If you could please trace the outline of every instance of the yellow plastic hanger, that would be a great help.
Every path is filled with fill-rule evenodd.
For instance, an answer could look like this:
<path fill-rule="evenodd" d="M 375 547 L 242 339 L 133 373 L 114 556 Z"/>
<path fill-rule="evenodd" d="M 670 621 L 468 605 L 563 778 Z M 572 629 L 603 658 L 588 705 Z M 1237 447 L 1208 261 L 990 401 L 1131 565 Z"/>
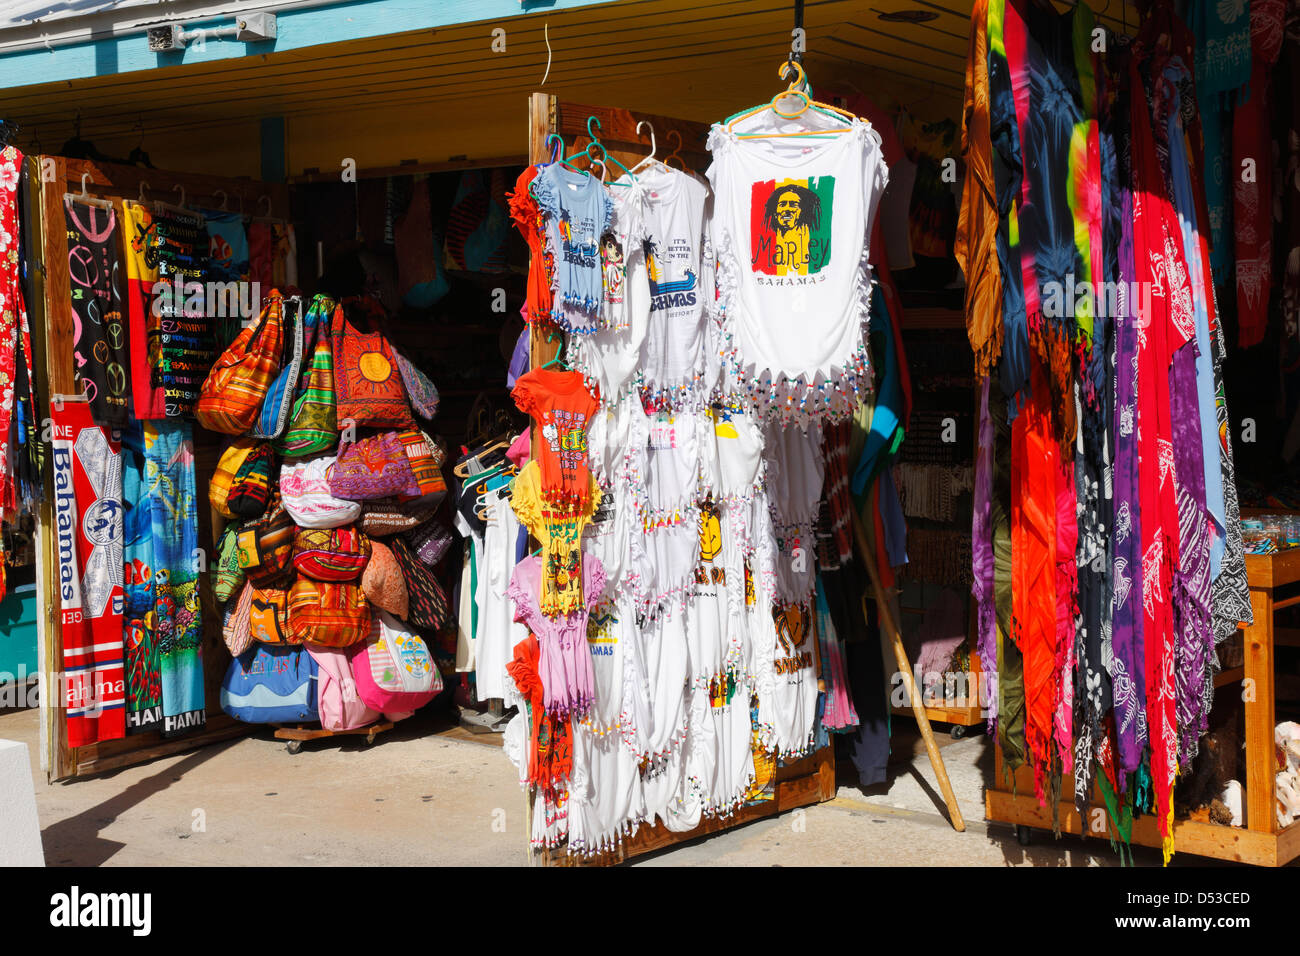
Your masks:
<path fill-rule="evenodd" d="M 732 116 L 727 122 L 728 129 L 732 129 L 737 122 L 769 109 L 784 119 L 795 119 L 805 114 L 811 107 L 826 115 L 844 119 L 851 123 L 859 118 L 835 106 L 812 99 L 802 86 L 806 83 L 806 76 L 802 66 L 798 61 L 788 61 L 779 67 L 778 76 L 784 78 L 788 69 L 793 69 L 796 75 L 785 90 L 775 95 L 770 102 Z M 812 136 L 851 132 L 851 126 L 778 133 L 760 133 L 736 134 L 739 139 L 760 138 L 779 138 L 801 136 Z M 802 107 L 788 113 L 778 107 L 778 102 L 786 96 L 793 96 L 803 100 Z"/>

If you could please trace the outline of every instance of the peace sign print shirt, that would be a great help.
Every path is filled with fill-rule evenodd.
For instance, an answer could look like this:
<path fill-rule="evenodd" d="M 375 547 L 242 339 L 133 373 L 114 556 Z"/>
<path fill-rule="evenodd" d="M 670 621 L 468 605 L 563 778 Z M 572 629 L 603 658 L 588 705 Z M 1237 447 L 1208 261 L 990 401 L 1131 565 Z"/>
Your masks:
<path fill-rule="evenodd" d="M 123 282 L 116 242 L 117 220 L 113 210 L 65 201 L 65 219 L 67 230 L 69 279 L 74 338 L 74 376 L 88 400 L 93 418 L 99 424 L 115 428 L 125 427 L 128 421 L 128 401 L 129 391 L 127 329 L 123 311 Z"/>

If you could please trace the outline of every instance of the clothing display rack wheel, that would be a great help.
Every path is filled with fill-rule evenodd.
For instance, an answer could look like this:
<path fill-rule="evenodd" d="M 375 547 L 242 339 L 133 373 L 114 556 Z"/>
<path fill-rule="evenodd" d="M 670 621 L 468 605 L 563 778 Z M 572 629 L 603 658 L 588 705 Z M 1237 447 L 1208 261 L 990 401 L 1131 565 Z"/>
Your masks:
<path fill-rule="evenodd" d="M 1275 771 L 1274 612 L 1300 603 L 1300 548 L 1269 555 L 1245 555 L 1254 623 L 1244 629 L 1244 666 L 1222 671 L 1215 679 L 1216 688 L 1240 683 L 1245 717 L 1245 827 L 1235 827 L 1175 818 L 1173 826 L 1175 852 L 1264 866 L 1283 866 L 1300 856 L 1300 820 L 1282 829 L 1276 825 Z M 1005 779 L 1001 748 L 996 749 L 995 785 L 986 792 L 986 819 L 1016 825 L 1018 835 L 1028 827 L 1052 830 L 1051 808 L 1039 804 L 1033 792 L 1032 771 L 1022 765 L 1014 775 L 1014 792 Z M 1154 815 L 1145 815 L 1133 821 L 1132 844 L 1159 848 L 1162 842 Z M 1095 791 L 1088 813 L 1088 834 L 1106 837 L 1112 833 L 1100 794 Z M 1071 802 L 1061 802 L 1059 809 L 1061 831 L 1082 834 L 1084 824 Z M 1073 793 L 1072 781 L 1062 780 L 1062 793 Z"/>
<path fill-rule="evenodd" d="M 377 735 L 392 729 L 394 722 L 384 721 L 363 727 L 339 731 L 335 731 L 317 727 L 291 727 L 276 725 L 274 738 L 287 741 L 286 748 L 288 753 L 295 754 L 299 752 L 304 741 L 341 736 L 364 735 L 367 746 L 372 745 Z"/>

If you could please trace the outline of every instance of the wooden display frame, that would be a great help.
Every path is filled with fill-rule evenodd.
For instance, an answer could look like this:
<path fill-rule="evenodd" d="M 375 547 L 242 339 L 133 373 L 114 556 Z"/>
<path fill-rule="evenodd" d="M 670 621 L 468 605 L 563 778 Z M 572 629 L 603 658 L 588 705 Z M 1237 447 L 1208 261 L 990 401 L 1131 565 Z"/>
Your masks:
<path fill-rule="evenodd" d="M 1246 564 L 1254 622 L 1244 629 L 1244 666 L 1223 671 L 1215 682 L 1217 687 L 1240 681 L 1253 692 L 1244 696 L 1246 769 L 1244 828 L 1175 819 L 1173 830 L 1176 852 L 1269 867 L 1283 866 L 1300 856 L 1300 820 L 1280 829 L 1276 821 L 1274 778 L 1275 771 L 1274 612 L 1300 603 L 1300 595 L 1289 593 L 1275 598 L 1276 590 L 1300 584 L 1300 548 L 1269 555 L 1246 555 Z M 1052 825 L 1051 809 L 1034 798 L 1031 770 L 1021 766 L 1015 775 L 1015 793 L 1005 782 L 1001 748 L 996 749 L 995 785 L 986 792 L 986 819 L 1048 830 Z M 1132 843 L 1159 848 L 1161 841 L 1155 818 L 1149 814 L 1133 821 Z M 1081 834 L 1082 822 L 1072 803 L 1062 801 L 1058 810 L 1062 831 Z M 1095 816 L 1104 803 L 1095 790 L 1088 816 L 1109 822 L 1104 813 Z M 1072 781 L 1068 779 L 1061 784 L 1063 793 L 1073 793 Z"/>
<path fill-rule="evenodd" d="M 261 196 L 270 198 L 272 215 L 288 218 L 289 195 L 286 185 L 189 174 L 53 156 L 29 157 L 30 214 L 35 216 L 42 268 L 34 270 L 34 302 L 28 304 L 38 390 L 44 420 L 51 396 L 75 394 L 67 235 L 63 211 L 64 193 L 81 193 L 83 178 L 93 198 L 139 200 L 142 182 L 148 184 L 145 200 L 176 204 L 180 198 L 173 186 L 184 188 L 186 206 L 220 207 L 219 189 L 225 193 L 228 208 L 240 206 L 256 216 Z M 57 592 L 58 565 L 51 504 L 53 495 L 51 471 L 45 468 L 45 499 L 38 509 L 36 526 L 37 584 L 44 608 L 38 619 L 39 664 L 44 688 L 41 701 L 41 764 L 49 782 L 117 769 L 250 733 L 252 726 L 234 721 L 219 707 L 219 689 L 228 656 L 221 638 L 221 623 L 207 572 L 201 573 L 200 586 L 204 631 L 205 728 L 196 733 L 165 739 L 156 730 L 77 748 L 69 747 L 63 710 L 46 702 L 59 691 L 55 675 L 61 670 L 62 649 Z M 205 490 L 220 453 L 220 436 L 195 429 L 196 485 Z M 209 509 L 199 506 L 199 541 L 216 541 Z"/>
<path fill-rule="evenodd" d="M 670 832 L 661 822 L 649 827 L 643 825 L 633 834 L 624 838 L 614 850 L 589 857 L 568 854 L 564 848 L 542 851 L 542 864 L 549 866 L 604 866 L 615 865 L 637 857 L 728 830 L 758 820 L 776 816 L 786 811 L 832 800 L 836 793 L 833 747 L 828 746 L 776 771 L 774 797 L 770 800 L 742 807 L 730 816 L 705 819 L 693 830 L 683 833 Z"/>
<path fill-rule="evenodd" d="M 545 141 L 553 132 L 562 136 L 571 154 L 588 142 L 588 117 L 595 116 L 600 122 L 599 138 L 610 154 L 629 167 L 649 153 L 649 138 L 635 132 L 638 121 L 648 120 L 654 129 L 658 159 L 668 157 L 677 143 L 669 143 L 669 132 L 676 132 L 682 145 L 676 151 L 686 168 L 702 172 L 709 159 L 705 146 L 708 124 L 628 111 L 568 102 L 544 93 L 532 93 L 529 100 L 529 163 L 547 163 L 551 157 Z M 829 746 L 777 771 L 775 799 L 742 808 L 730 816 L 706 819 L 695 829 L 681 833 L 670 832 L 660 823 L 652 827 L 643 826 L 611 852 L 589 857 L 570 856 L 564 848 L 542 851 L 541 860 L 547 866 L 613 865 L 640 855 L 684 843 L 792 809 L 831 800 L 835 795 L 835 771 L 833 747 Z M 535 369 L 558 354 L 558 343 L 551 340 L 534 324 L 530 333 L 530 363 Z M 532 438 L 536 455 L 536 429 Z"/>

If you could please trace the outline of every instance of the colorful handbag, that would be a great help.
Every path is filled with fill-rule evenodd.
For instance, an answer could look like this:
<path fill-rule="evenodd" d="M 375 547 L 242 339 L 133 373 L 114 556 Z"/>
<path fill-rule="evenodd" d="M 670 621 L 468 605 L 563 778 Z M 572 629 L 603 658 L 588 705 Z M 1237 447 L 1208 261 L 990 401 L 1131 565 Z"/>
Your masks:
<path fill-rule="evenodd" d="M 223 530 L 218 546 L 218 555 L 214 585 L 214 594 L 218 602 L 225 603 L 240 591 L 245 582 L 245 574 L 239 563 L 237 539 L 238 525 L 232 522 Z"/>
<path fill-rule="evenodd" d="M 227 507 L 235 516 L 243 518 L 256 518 L 265 512 L 270 498 L 271 476 L 274 466 L 274 454 L 269 443 L 261 442 L 247 456 L 232 480 L 227 498 Z"/>
<path fill-rule="evenodd" d="M 272 291 L 258 321 L 241 332 L 213 366 L 203 384 L 194 411 L 196 419 L 209 430 L 234 435 L 241 435 L 249 431 L 257 420 L 268 389 L 278 373 L 283 354 L 282 299 L 278 291 Z"/>
<path fill-rule="evenodd" d="M 405 532 L 404 536 L 416 554 L 427 566 L 434 567 L 439 563 L 455 541 L 455 534 L 440 521 L 434 519 L 419 525 Z"/>
<path fill-rule="evenodd" d="M 370 630 L 370 608 L 358 584 L 318 581 L 300 576 L 289 592 L 288 605 L 290 626 L 297 641 L 332 647 L 347 647 L 365 640 Z"/>
<path fill-rule="evenodd" d="M 371 499 L 364 503 L 361 521 L 363 531 L 368 535 L 379 537 L 392 535 L 412 529 L 426 522 L 433 516 L 435 509 L 423 505 L 418 502 L 404 503 L 394 498 Z"/>
<path fill-rule="evenodd" d="M 282 436 L 276 443 L 277 450 L 286 455 L 303 456 L 335 448 L 338 440 L 338 433 L 334 384 L 334 360 L 327 320 L 323 315 L 317 314 L 311 327 L 316 332 L 316 341 L 300 392 L 294 400 L 289 421 Z M 318 313 L 327 307 L 337 310 L 330 300 L 317 296 L 312 305 L 312 313 Z"/>
<path fill-rule="evenodd" d="M 223 452 L 216 467 L 209 486 L 209 498 L 212 508 L 224 517 L 229 518 L 238 517 L 228 508 L 228 497 L 232 483 L 246 459 L 261 444 L 252 438 L 241 437 L 234 440 Z"/>
<path fill-rule="evenodd" d="M 288 604 L 289 592 L 282 588 L 257 588 L 250 585 L 251 591 L 249 610 L 249 629 L 253 640 L 266 644 L 296 644 L 301 643 L 289 627 Z"/>
<path fill-rule="evenodd" d="M 403 575 L 394 555 L 386 545 L 377 541 L 372 543 L 373 552 L 361 578 L 361 586 L 363 593 L 371 605 L 405 620 L 408 612 L 409 599 Z"/>
<path fill-rule="evenodd" d="M 441 675 L 423 639 L 394 616 L 380 611 L 375 614 L 369 641 L 354 652 L 353 667 L 358 694 L 367 705 L 386 714 L 397 712 L 413 712 L 433 700 L 444 689 Z"/>
<path fill-rule="evenodd" d="M 441 468 L 445 456 L 441 448 L 429 436 L 419 429 L 408 429 L 397 433 L 398 441 L 402 444 L 419 488 L 418 500 L 436 507 L 443 500 L 447 491 Z"/>
<path fill-rule="evenodd" d="M 420 488 L 402 443 L 394 432 L 388 432 L 358 441 L 341 449 L 335 464 L 328 472 L 331 495 L 351 500 L 364 500 L 397 495 L 419 497 Z"/>
<path fill-rule="evenodd" d="M 404 538 L 393 538 L 390 546 L 402 572 L 408 594 L 408 619 L 413 625 L 437 632 L 450 620 L 449 606 L 445 593 L 430 568 L 421 562 Z"/>
<path fill-rule="evenodd" d="M 239 656 L 252 644 L 253 640 L 250 623 L 251 604 L 255 589 L 245 581 L 238 600 L 228 605 L 225 610 L 223 624 L 223 641 L 232 656 Z"/>
<path fill-rule="evenodd" d="M 437 388 L 431 380 L 405 357 L 395 346 L 391 350 L 404 386 L 407 398 L 417 414 L 423 419 L 432 420 L 437 414 L 440 398 Z"/>
<path fill-rule="evenodd" d="M 295 575 L 291 559 L 296 526 L 281 505 L 277 493 L 268 512 L 262 517 L 246 523 L 238 532 L 237 541 L 239 563 L 249 581 L 259 588 L 288 587 Z"/>
<path fill-rule="evenodd" d="M 333 528 L 351 524 L 361 517 L 362 507 L 360 502 L 337 498 L 329 492 L 328 472 L 336 460 L 332 457 L 322 457 L 295 464 L 284 464 L 280 469 L 279 486 L 284 506 L 298 526 L 304 528 Z"/>
<path fill-rule="evenodd" d="M 355 298 L 344 301 L 333 317 L 331 334 L 335 364 L 335 390 L 338 422 L 350 420 L 359 425 L 379 427 L 407 427 L 415 424 L 391 349 L 378 327 L 384 311 L 374 298 Z"/>
<path fill-rule="evenodd" d="M 279 436 L 284 429 L 294 401 L 302 364 L 304 344 L 304 334 L 301 299 L 292 296 L 285 304 L 284 324 L 288 327 L 285 336 L 289 348 L 282 368 L 268 389 L 258 418 L 251 433 L 255 438 L 273 439 Z"/>
<path fill-rule="evenodd" d="M 293 563 L 300 574 L 321 581 L 355 581 L 363 571 L 371 557 L 371 542 L 354 525 L 330 529 L 299 529 L 295 536 Z"/>

